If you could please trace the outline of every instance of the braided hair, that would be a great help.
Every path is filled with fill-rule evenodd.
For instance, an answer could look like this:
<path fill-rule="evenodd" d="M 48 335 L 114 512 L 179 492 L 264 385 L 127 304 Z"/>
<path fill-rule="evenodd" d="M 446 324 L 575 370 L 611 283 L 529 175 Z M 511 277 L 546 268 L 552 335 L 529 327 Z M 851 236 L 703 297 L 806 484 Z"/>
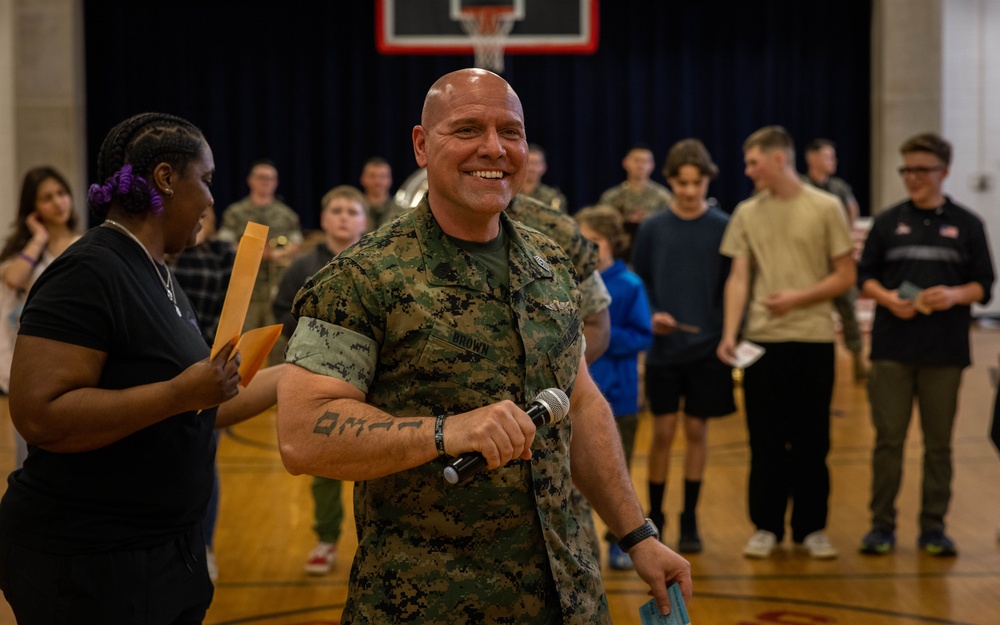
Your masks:
<path fill-rule="evenodd" d="M 116 199 L 127 212 L 137 214 L 150 210 L 156 213 L 162 212 L 162 200 L 151 182 L 152 171 L 160 163 L 167 163 L 183 175 L 188 164 L 197 158 L 206 143 L 202 131 L 186 120 L 170 114 L 150 112 L 133 116 L 115 126 L 104 139 L 98 157 L 97 178 L 104 183 L 91 185 L 88 195 L 89 208 L 97 217 L 105 217 L 112 202 Z"/>

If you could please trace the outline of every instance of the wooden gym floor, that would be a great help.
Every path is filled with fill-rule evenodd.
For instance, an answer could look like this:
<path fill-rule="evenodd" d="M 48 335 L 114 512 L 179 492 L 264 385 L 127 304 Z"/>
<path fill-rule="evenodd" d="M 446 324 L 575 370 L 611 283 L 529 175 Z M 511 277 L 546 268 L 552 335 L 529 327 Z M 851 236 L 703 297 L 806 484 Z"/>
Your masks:
<path fill-rule="evenodd" d="M 832 493 L 828 533 L 842 554 L 834 561 L 815 561 L 792 551 L 787 543 L 770 560 L 752 561 L 741 557 L 742 546 L 753 530 L 746 513 L 748 450 L 742 416 L 736 415 L 712 422 L 709 435 L 710 453 L 699 513 L 705 552 L 691 557 L 696 597 L 688 608 L 694 625 L 848 624 L 853 625 L 996 625 L 1000 620 L 1000 457 L 987 439 L 997 358 L 1000 353 L 1000 327 L 980 325 L 973 330 L 974 365 L 965 372 L 954 442 L 954 496 L 947 522 L 961 554 L 956 559 L 934 559 L 915 549 L 921 448 L 920 435 L 915 422 L 908 443 L 903 486 L 899 500 L 898 544 L 894 555 L 875 558 L 858 555 L 855 547 L 868 528 L 867 506 L 872 438 L 865 388 L 852 382 L 849 354 L 839 346 L 831 450 Z M 310 577 L 301 572 L 304 559 L 314 544 L 309 477 L 292 477 L 284 471 L 277 453 L 273 411 L 226 431 L 218 453 L 223 495 L 215 547 L 220 575 L 207 625 L 333 625 L 340 618 L 355 539 L 350 513 L 344 525 L 337 565 L 330 576 Z M 646 590 L 635 572 L 605 571 L 605 580 L 615 624 L 639 624 L 638 607 L 647 600 Z M 683 442 L 677 441 L 668 489 L 666 543 L 676 543 Z M 650 416 L 642 416 L 632 475 L 640 497 L 644 500 Z M 9 421 L 0 428 L 0 471 L 6 473 L 13 463 Z M 5 602 L 0 601 L 0 625 L 14 622 Z M 345 503 L 350 504 L 350 488 L 345 488 Z"/>

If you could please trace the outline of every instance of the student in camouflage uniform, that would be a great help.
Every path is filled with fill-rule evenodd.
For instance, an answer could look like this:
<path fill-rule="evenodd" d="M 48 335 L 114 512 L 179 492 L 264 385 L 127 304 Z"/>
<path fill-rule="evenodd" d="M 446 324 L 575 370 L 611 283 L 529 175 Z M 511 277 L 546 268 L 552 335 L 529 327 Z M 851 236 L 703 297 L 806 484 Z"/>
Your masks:
<path fill-rule="evenodd" d="M 538 144 L 529 144 L 527 167 L 527 175 L 520 195 L 529 197 L 542 203 L 562 213 L 568 213 L 568 203 L 564 194 L 556 188 L 544 184 L 540 180 L 547 170 L 546 154 Z"/>
<path fill-rule="evenodd" d="M 634 241 L 639 225 L 651 216 L 666 211 L 673 199 L 671 192 L 664 186 L 650 179 L 655 163 L 653 153 L 648 147 L 638 145 L 631 148 L 623 159 L 622 164 L 627 176 L 625 181 L 608 189 L 602 194 L 598 203 L 613 206 L 621 212 L 625 222 L 625 229 L 630 241 Z M 631 242 L 617 257 L 627 261 L 631 258 Z"/>
<path fill-rule="evenodd" d="M 859 207 L 850 184 L 835 175 L 837 168 L 836 146 L 830 139 L 818 138 L 813 140 L 806 146 L 805 153 L 807 172 L 802 177 L 804 181 L 820 189 L 836 195 L 842 202 L 849 229 L 859 217 Z M 868 368 L 862 357 L 862 337 L 856 314 L 857 287 L 853 286 L 847 292 L 833 299 L 833 303 L 842 321 L 842 329 L 845 345 L 852 354 L 855 381 L 862 381 L 868 377 Z"/>
<path fill-rule="evenodd" d="M 284 272 L 295 257 L 303 238 L 298 214 L 275 196 L 278 183 L 278 171 L 270 160 L 259 160 L 252 163 L 247 182 L 250 192 L 248 196 L 228 206 L 223 213 L 222 222 L 217 235 L 219 240 L 237 244 L 244 233 L 248 222 L 253 222 L 268 226 L 268 243 L 265 247 L 245 320 L 243 332 L 275 323 L 271 308 L 272 301 Z"/>
<path fill-rule="evenodd" d="M 336 258 L 307 284 L 294 303 L 299 322 L 289 346 L 288 361 L 294 364 L 280 390 L 279 437 L 283 461 L 290 471 L 355 481 L 355 508 L 358 542 L 343 623 L 610 623 L 598 562 L 567 502 L 572 480 L 619 536 L 648 528 L 629 479 L 611 412 L 588 374 L 583 356 L 578 287 L 564 250 L 548 238 L 503 214 L 523 182 L 527 148 L 521 103 L 505 80 L 485 70 L 467 69 L 443 76 L 430 89 L 413 140 L 417 164 L 428 168 L 429 193 L 418 207 Z M 670 608 L 665 586 L 679 580 L 685 595 L 691 594 L 690 565 L 660 542 L 648 539 L 636 541 L 629 554 L 664 612 Z M 571 400 L 570 416 L 559 423 L 535 427 L 522 408 L 549 386 L 567 390 Z M 450 458 L 468 452 L 482 453 L 489 468 L 462 485 L 447 485 L 441 474 Z"/>
<path fill-rule="evenodd" d="M 631 148 L 622 161 L 622 167 L 626 170 L 627 177 L 625 181 L 608 189 L 602 194 L 598 203 L 614 206 L 620 210 L 627 223 L 638 224 L 653 215 L 667 210 L 672 199 L 672 195 L 666 187 L 650 179 L 655 163 L 652 151 L 643 145 Z"/>
<path fill-rule="evenodd" d="M 369 231 L 374 230 L 397 217 L 405 212 L 405 208 L 399 205 L 394 196 L 390 193 L 392 182 L 391 165 L 382 157 L 375 156 L 370 158 L 365 162 L 360 179 L 360 183 L 364 191 L 368 209 Z"/>

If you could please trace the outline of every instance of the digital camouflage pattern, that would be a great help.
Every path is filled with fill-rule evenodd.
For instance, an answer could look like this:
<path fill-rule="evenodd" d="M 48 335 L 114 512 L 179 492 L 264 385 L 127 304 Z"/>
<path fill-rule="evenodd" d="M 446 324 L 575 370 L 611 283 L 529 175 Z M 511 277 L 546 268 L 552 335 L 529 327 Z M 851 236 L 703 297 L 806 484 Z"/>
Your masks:
<path fill-rule="evenodd" d="M 293 304 L 299 323 L 288 347 L 287 359 L 314 372 L 346 380 L 366 393 L 367 402 L 398 418 L 461 413 L 506 399 L 524 407 L 544 388 L 557 387 L 571 393 L 582 352 L 582 337 L 575 278 L 563 251 L 547 237 L 500 216 L 509 241 L 509 287 L 504 287 L 484 265 L 446 239 L 424 200 L 418 207 L 337 257 L 307 283 Z M 463 485 L 451 486 L 441 476 L 446 463 L 436 460 L 410 470 L 356 484 L 354 503 L 359 545 L 352 568 L 349 594 L 343 617 L 344 623 L 610 623 L 598 562 L 569 505 L 571 419 L 537 430 L 532 461 L 516 460 L 499 469 L 480 473 Z M 367 425 L 343 415 L 332 426 L 342 432 L 361 432 Z"/>
<path fill-rule="evenodd" d="M 568 203 L 565 196 L 556 188 L 540 183 L 539 183 L 532 192 L 528 193 L 521 192 L 522 194 L 538 201 L 554 209 L 563 213 L 568 213 Z"/>
<path fill-rule="evenodd" d="M 599 262 L 599 253 L 595 244 L 582 236 L 576 220 L 528 196 L 518 194 L 505 211 L 509 217 L 542 233 L 549 237 L 562 247 L 573 263 L 577 275 L 581 281 L 580 286 L 582 300 L 580 306 L 581 316 L 585 319 L 591 315 L 607 308 L 611 302 L 611 297 L 597 269 Z"/>
<path fill-rule="evenodd" d="M 637 214 L 640 222 L 653 215 L 663 212 L 668 209 L 673 197 L 669 190 L 665 186 L 650 180 L 642 191 L 637 193 L 630 189 L 625 182 L 608 189 L 601 195 L 599 203 L 613 206 L 619 210 L 627 221 L 638 221 L 631 216 Z"/>
<path fill-rule="evenodd" d="M 406 209 L 397 202 L 394 196 L 390 194 L 387 198 L 385 202 L 380 205 L 370 205 L 368 209 L 369 225 L 369 231 L 373 231 L 396 218 L 406 212 Z"/>
<path fill-rule="evenodd" d="M 228 206 L 222 215 L 222 222 L 217 235 L 219 239 L 237 244 L 244 233 L 248 221 L 268 226 L 268 239 L 271 241 L 283 236 L 291 243 L 301 243 L 303 239 L 299 217 L 290 207 L 276 200 L 270 204 L 259 206 L 255 205 L 248 196 Z M 262 261 L 254 286 L 254 299 L 269 302 L 283 274 L 283 268 L 277 272 L 270 261 Z"/>

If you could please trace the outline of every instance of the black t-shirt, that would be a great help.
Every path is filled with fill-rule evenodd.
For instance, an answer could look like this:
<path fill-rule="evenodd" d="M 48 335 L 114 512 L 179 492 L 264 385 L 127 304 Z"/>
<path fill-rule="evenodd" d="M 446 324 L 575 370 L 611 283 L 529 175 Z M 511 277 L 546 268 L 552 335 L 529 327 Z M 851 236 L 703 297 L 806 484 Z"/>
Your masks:
<path fill-rule="evenodd" d="M 215 446 L 213 435 L 215 409 L 177 414 L 102 448 L 80 453 L 55 453 L 31 446 L 23 468 L 9 475 L 7 492 L 0 503 L 0 538 L 41 551 L 67 554 L 150 547 L 168 540 L 201 522 L 211 491 Z M 98 386 L 107 389 L 122 389 L 170 379 L 209 354 L 188 298 L 175 287 L 182 318 L 178 315 L 145 252 L 124 234 L 108 228 L 93 228 L 54 262 L 32 287 L 21 320 L 20 333 L 99 350 L 108 354 Z"/>
<path fill-rule="evenodd" d="M 892 207 L 877 215 L 866 241 L 858 268 L 858 284 L 862 287 L 867 280 L 875 279 L 886 289 L 897 289 L 907 280 L 922 289 L 938 285 L 956 286 L 974 282 L 981 283 L 984 295 L 982 305 L 989 301 L 995 277 L 989 247 L 982 222 L 975 214 L 947 199 L 944 205 L 936 209 L 919 209 L 908 200 Z M 970 365 L 969 327 L 971 319 L 971 306 L 957 305 L 947 310 L 918 315 L 908 320 L 900 319 L 881 306 L 877 306 L 871 334 L 871 358 L 918 364 L 964 367 Z"/>

